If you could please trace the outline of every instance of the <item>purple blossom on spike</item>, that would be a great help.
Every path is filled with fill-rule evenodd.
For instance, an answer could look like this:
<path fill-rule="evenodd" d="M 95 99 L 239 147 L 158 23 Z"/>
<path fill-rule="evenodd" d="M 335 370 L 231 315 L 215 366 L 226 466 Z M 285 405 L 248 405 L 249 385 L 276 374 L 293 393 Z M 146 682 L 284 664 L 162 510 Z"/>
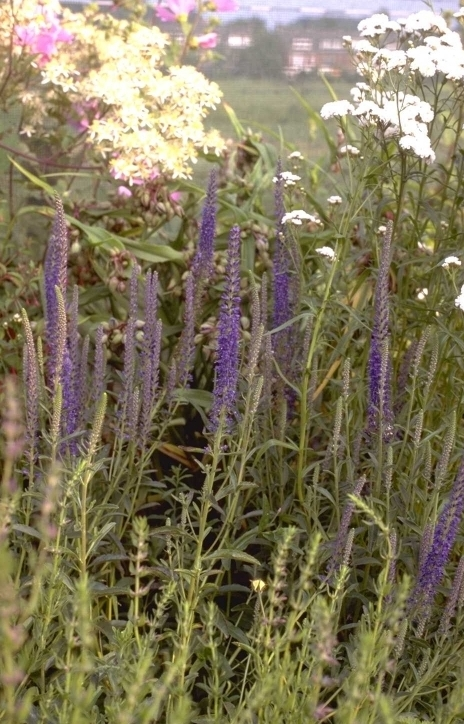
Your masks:
<path fill-rule="evenodd" d="M 177 375 L 178 385 L 182 388 L 188 387 L 191 380 L 191 370 L 195 349 L 195 321 L 194 298 L 194 281 L 193 274 L 188 274 L 185 285 L 185 305 L 183 319 L 183 328 L 180 339 L 176 356 L 177 362 Z"/>
<path fill-rule="evenodd" d="M 229 241 L 225 288 L 221 299 L 221 305 L 218 323 L 218 342 L 215 365 L 215 377 L 213 393 L 213 403 L 210 415 L 210 428 L 213 432 L 217 431 L 222 415 L 227 429 L 230 429 L 233 421 L 237 416 L 237 393 L 239 369 L 240 314 L 240 230 L 239 226 L 234 226 L 230 232 Z"/>
<path fill-rule="evenodd" d="M 458 530 L 464 510 L 464 461 L 463 459 L 456 477 L 448 500 L 440 514 L 435 529 L 430 547 L 420 566 L 416 584 L 411 601 L 412 605 L 418 605 L 427 614 L 431 606 L 441 580 L 452 549 L 457 536 Z"/>
<path fill-rule="evenodd" d="M 79 412 L 81 405 L 79 386 L 79 346 L 78 317 L 78 289 L 76 285 L 73 290 L 73 297 L 70 309 L 68 329 L 68 340 L 64 355 L 62 373 L 63 395 L 63 406 L 62 410 L 64 433 L 67 436 L 71 436 L 77 431 L 78 425 Z M 77 441 L 74 437 L 69 443 L 69 449 L 72 455 L 78 455 Z"/>
<path fill-rule="evenodd" d="M 47 342 L 49 350 L 48 361 L 48 377 L 51 385 L 55 384 L 57 366 L 60 362 L 58 353 L 59 319 L 58 303 L 56 293 L 57 286 L 65 300 L 66 293 L 68 245 L 69 245 L 63 206 L 60 199 L 55 197 L 56 210 L 44 263 L 45 313 Z"/>
<path fill-rule="evenodd" d="M 272 323 L 275 330 L 291 320 L 298 300 L 298 294 L 295 282 L 297 277 L 294 271 L 296 259 L 292 259 L 291 245 L 286 226 L 281 222 L 285 212 L 284 201 L 284 180 L 282 176 L 282 167 L 279 159 L 275 180 L 275 196 L 276 239 L 273 260 L 273 306 Z M 293 362 L 295 355 L 291 352 L 295 345 L 295 341 L 292 337 L 292 327 L 288 326 L 272 335 L 272 344 L 274 358 L 284 377 L 288 379 L 294 377 Z M 277 382 L 278 398 L 284 393 L 287 403 L 291 408 L 296 400 L 294 390 L 284 384 L 280 377 Z"/>
<path fill-rule="evenodd" d="M 67 345 L 64 352 L 61 376 L 62 392 L 62 422 L 64 430 L 64 435 L 70 435 L 76 430 L 77 416 L 77 411 L 75 405 L 74 385 L 72 364 L 68 346 Z M 68 445 L 69 449 L 72 454 L 77 454 L 77 448 L 76 443 L 73 439 Z"/>
<path fill-rule="evenodd" d="M 451 618 L 454 614 L 459 601 L 459 595 L 464 579 L 464 557 L 461 557 L 456 571 L 451 590 L 449 594 L 447 603 L 440 624 L 439 633 L 443 634 L 447 632 L 449 628 Z"/>
<path fill-rule="evenodd" d="M 132 396 L 134 391 L 136 352 L 136 342 L 135 338 L 138 306 L 138 279 L 139 267 L 134 264 L 130 280 L 129 316 L 126 324 L 125 335 L 125 344 L 123 374 L 122 419 L 122 425 L 125 426 L 129 419 L 134 408 L 132 401 Z"/>
<path fill-rule="evenodd" d="M 384 237 L 380 257 L 380 264 L 375 292 L 374 317 L 368 363 L 369 379 L 368 431 L 373 432 L 381 428 L 386 441 L 391 438 L 393 426 L 393 415 L 391 403 L 391 364 L 389 354 L 389 273 L 393 224 L 389 221 Z"/>
<path fill-rule="evenodd" d="M 206 198 L 203 208 L 198 247 L 193 261 L 192 270 L 196 289 L 211 276 L 213 268 L 214 243 L 216 226 L 217 175 L 216 170 L 212 169 L 210 176 Z"/>
<path fill-rule="evenodd" d="M 87 334 L 83 341 L 79 357 L 77 381 L 77 388 L 76 395 L 78 402 L 78 427 L 83 427 L 87 419 L 89 419 L 86 413 L 86 399 L 88 395 L 86 382 L 87 380 L 88 362 L 89 350 L 89 337 Z"/>
<path fill-rule="evenodd" d="M 276 238 L 274 255 L 273 259 L 274 281 L 274 297 L 273 320 L 273 327 L 276 328 L 288 321 L 291 317 L 290 300 L 290 288 L 289 259 L 285 235 L 285 227 L 282 223 L 282 219 L 285 213 L 284 201 L 283 197 L 284 191 L 284 181 L 282 177 L 282 169 L 280 159 L 277 167 L 274 200 L 275 204 L 276 230 Z M 288 334 L 286 330 L 283 330 L 284 336 Z M 282 332 L 276 335 L 282 337 Z"/>

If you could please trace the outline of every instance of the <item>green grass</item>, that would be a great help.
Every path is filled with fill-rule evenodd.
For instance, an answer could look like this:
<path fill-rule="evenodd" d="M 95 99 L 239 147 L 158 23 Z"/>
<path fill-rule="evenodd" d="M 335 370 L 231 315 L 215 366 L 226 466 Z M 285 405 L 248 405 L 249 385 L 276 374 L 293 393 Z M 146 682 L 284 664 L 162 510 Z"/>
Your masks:
<path fill-rule="evenodd" d="M 320 76 L 309 76 L 305 79 L 291 82 L 231 78 L 218 82 L 224 94 L 224 101 L 232 107 L 240 121 L 254 131 L 262 131 L 265 140 L 272 141 L 279 145 L 282 138 L 309 158 L 315 159 L 322 151 L 322 138 L 310 128 L 307 112 L 293 91 L 292 87 L 317 111 L 331 99 L 330 93 Z M 208 125 L 217 128 L 227 137 L 232 133 L 231 124 L 223 107 L 208 117 Z M 339 98 L 345 98 L 353 84 L 351 81 L 339 80 L 333 82 L 333 89 Z"/>

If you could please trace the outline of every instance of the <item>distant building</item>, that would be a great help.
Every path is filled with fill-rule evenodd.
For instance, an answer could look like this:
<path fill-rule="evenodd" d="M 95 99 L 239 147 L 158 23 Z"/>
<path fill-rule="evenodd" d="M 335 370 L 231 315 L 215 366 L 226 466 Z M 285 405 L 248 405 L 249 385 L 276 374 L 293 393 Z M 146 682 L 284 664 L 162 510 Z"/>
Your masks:
<path fill-rule="evenodd" d="M 230 48 L 245 48 L 250 47 L 252 43 L 252 39 L 250 35 L 231 34 L 227 38 L 227 43 Z"/>
<path fill-rule="evenodd" d="M 292 38 L 286 66 L 284 72 L 289 78 L 302 73 L 322 72 L 327 75 L 338 77 L 345 73 L 352 72 L 352 61 L 349 54 L 343 44 L 339 29 L 332 31 L 328 29 L 322 31 L 318 29 L 313 34 L 309 29 L 306 34 L 297 35 Z"/>

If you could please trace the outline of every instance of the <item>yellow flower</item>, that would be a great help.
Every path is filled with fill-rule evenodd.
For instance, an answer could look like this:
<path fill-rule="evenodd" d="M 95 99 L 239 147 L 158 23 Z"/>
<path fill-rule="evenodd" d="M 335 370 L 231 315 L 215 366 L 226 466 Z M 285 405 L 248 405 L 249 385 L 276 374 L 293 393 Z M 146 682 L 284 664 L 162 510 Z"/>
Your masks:
<path fill-rule="evenodd" d="M 251 580 L 250 584 L 253 590 L 254 591 L 260 593 L 264 591 L 266 587 L 266 583 L 263 580 L 259 579 L 253 579 L 255 580 Z"/>

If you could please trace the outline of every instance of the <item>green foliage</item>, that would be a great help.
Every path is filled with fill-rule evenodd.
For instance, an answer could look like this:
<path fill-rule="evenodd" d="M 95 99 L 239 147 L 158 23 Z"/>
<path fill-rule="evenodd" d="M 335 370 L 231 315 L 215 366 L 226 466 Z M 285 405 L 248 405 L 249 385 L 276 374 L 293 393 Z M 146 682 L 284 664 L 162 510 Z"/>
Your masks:
<path fill-rule="evenodd" d="M 460 257 L 443 267 L 444 259 L 462 253 L 461 100 L 449 82 L 430 88 L 404 73 L 394 92 L 408 84 L 437 110 L 429 129 L 438 160 L 432 165 L 399 146 L 398 135 L 383 136 L 376 124 L 357 125 L 352 117 L 340 121 L 344 137 L 331 132 L 305 100 L 310 125 L 324 134 L 327 144 L 317 163 L 292 152 L 284 161 L 289 180 L 284 197 L 286 211 L 304 212 L 301 225 L 288 222 L 279 241 L 288 257 L 290 316 L 275 329 L 275 220 L 270 206 L 278 152 L 257 133 L 247 130 L 232 108 L 227 112 L 237 138 L 220 162 L 216 245 L 212 277 L 196 299 L 190 386 L 176 381 L 185 317 L 185 285 L 198 246 L 199 208 L 205 192 L 192 181 L 172 184 L 164 179 L 132 189 L 132 196 L 121 197 L 114 188 L 66 188 L 66 177 L 59 178 L 71 244 L 67 277 L 79 289 L 78 340 L 91 354 L 80 358 L 84 409 L 78 428 L 70 435 L 63 424 L 69 391 L 61 379 L 49 381 L 49 332 L 44 322 L 42 258 L 52 211 L 50 178 L 14 158 L 17 182 L 35 195 L 2 224 L 5 297 L 2 349 L 6 371 L 2 378 L 2 474 L 0 488 L 0 722 L 7 724 L 88 724 L 297 724 L 458 723 L 464 721 L 463 573 L 461 528 L 451 548 L 429 610 L 414 604 L 419 575 L 458 472 L 463 447 L 461 379 L 463 375 Z M 218 343 L 217 322 L 225 272 L 227 234 L 235 222 L 241 227 L 241 342 L 237 417 L 230 431 L 208 428 Z M 143 364 L 143 341 L 150 310 L 142 300 L 147 270 L 158 273 L 158 312 L 162 325 L 159 383 L 146 438 L 127 432 L 140 404 L 140 383 L 129 386 L 126 366 L 130 324 L 134 324 L 134 380 Z M 378 279 L 386 279 L 388 339 L 381 349 L 381 384 L 388 388 L 394 413 L 391 423 L 380 404 L 371 428 L 372 332 L 379 328 Z M 28 218 L 32 235 L 14 254 L 12 227 Z M 101 396 L 94 393 L 98 351 L 105 355 L 107 366 Z M 55 287 L 61 318 L 66 317 L 64 292 Z M 384 261 L 385 235 L 392 235 L 392 258 Z M 142 289 L 130 304 L 127 296 L 135 280 Z M 361 150 L 355 157 L 341 151 L 347 142 Z M 381 77 L 383 93 L 394 74 Z"/>

